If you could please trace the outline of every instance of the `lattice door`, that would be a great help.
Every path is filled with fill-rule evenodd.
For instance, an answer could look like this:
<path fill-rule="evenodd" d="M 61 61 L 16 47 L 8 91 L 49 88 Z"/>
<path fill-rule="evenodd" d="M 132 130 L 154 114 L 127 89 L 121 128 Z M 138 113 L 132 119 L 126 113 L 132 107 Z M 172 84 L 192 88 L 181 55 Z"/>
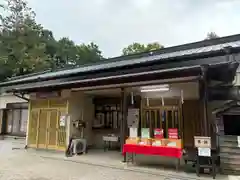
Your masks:
<path fill-rule="evenodd" d="M 36 147 L 37 145 L 37 140 L 38 124 L 39 114 L 39 110 L 32 110 L 28 113 L 30 113 L 28 134 L 28 146 L 31 147 Z"/>
<path fill-rule="evenodd" d="M 47 131 L 48 125 L 47 127 L 48 121 L 48 110 L 42 109 L 40 109 L 39 122 L 38 130 L 37 141 L 37 147 L 40 148 L 46 148 L 47 144 Z"/>
<path fill-rule="evenodd" d="M 58 111 L 56 110 L 49 110 L 48 123 L 48 139 L 47 148 L 50 149 L 56 149 L 57 147 L 57 130 L 58 132 L 57 128 L 58 116 Z"/>

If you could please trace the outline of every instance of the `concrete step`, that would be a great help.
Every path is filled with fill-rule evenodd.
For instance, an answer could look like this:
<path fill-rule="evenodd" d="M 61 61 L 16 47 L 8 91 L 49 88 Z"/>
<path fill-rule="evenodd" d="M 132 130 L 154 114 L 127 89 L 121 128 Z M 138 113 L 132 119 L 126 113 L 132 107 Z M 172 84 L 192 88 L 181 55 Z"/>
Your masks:
<path fill-rule="evenodd" d="M 220 153 L 222 154 L 223 153 L 238 154 L 240 155 L 240 148 L 236 147 L 225 147 L 221 146 L 220 149 Z"/>
<path fill-rule="evenodd" d="M 10 150 L 19 149 L 23 149 L 25 148 L 26 140 L 25 138 L 19 137 L 4 136 L 3 140 L 0 140 L 0 152 L 2 153 L 6 153 L 12 151 Z"/>

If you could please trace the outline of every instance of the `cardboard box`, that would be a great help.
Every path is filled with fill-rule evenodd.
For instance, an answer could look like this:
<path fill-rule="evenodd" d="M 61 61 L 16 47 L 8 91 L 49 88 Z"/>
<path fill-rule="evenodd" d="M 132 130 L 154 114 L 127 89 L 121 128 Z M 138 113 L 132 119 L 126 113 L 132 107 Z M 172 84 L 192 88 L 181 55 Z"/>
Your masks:
<path fill-rule="evenodd" d="M 163 146 L 172 147 L 182 148 L 182 140 L 180 139 L 162 139 L 162 144 Z"/>
<path fill-rule="evenodd" d="M 139 141 L 139 145 L 152 145 L 152 139 L 148 138 L 141 138 L 140 143 Z"/>
<path fill-rule="evenodd" d="M 138 138 L 130 138 L 129 136 L 128 140 L 127 138 L 125 144 L 139 144 L 140 138 L 136 137 Z"/>
<path fill-rule="evenodd" d="M 152 146 L 163 146 L 162 141 L 163 140 L 157 139 L 153 139 L 152 142 Z"/>

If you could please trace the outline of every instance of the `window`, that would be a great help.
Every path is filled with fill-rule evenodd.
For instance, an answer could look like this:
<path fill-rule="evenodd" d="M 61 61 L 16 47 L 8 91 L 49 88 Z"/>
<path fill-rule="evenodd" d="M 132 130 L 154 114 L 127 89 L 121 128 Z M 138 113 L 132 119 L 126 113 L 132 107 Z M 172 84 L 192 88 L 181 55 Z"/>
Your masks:
<path fill-rule="evenodd" d="M 12 122 L 13 117 L 13 113 L 12 110 L 8 110 L 7 113 L 7 126 L 6 130 L 7 128 L 7 133 L 11 133 L 12 132 L 12 128 L 13 120 Z"/>
<path fill-rule="evenodd" d="M 28 110 L 26 109 L 22 109 L 21 111 L 21 115 L 20 128 L 20 132 L 26 133 L 27 129 L 28 114 Z"/>
<path fill-rule="evenodd" d="M 17 104 L 8 104 L 7 108 L 7 125 L 6 130 L 7 134 L 16 135 L 25 135 L 27 130 L 28 111 L 29 110 L 24 107 L 26 107 L 25 103 L 21 104 L 19 103 L 15 103 Z"/>
<path fill-rule="evenodd" d="M 115 129 L 119 129 L 120 127 L 121 113 L 120 109 L 120 105 L 119 104 L 115 104 L 113 105 L 96 105 L 95 108 L 95 119 L 93 122 L 93 129 L 96 128 L 100 128 Z"/>
<path fill-rule="evenodd" d="M 21 113 L 21 109 L 15 109 L 11 111 L 13 112 L 12 120 L 12 132 L 13 134 L 17 134 L 19 133 L 20 125 Z"/>

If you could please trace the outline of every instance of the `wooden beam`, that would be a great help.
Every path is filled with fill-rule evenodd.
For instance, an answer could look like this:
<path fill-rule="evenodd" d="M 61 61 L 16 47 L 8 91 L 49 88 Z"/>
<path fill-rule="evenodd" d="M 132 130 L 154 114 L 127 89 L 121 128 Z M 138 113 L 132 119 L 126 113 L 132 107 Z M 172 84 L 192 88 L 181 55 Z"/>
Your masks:
<path fill-rule="evenodd" d="M 209 130 L 208 113 L 208 83 L 207 78 L 208 66 L 206 65 L 202 66 L 201 65 L 202 72 L 202 76 L 203 78 L 201 82 L 201 87 L 202 85 L 201 92 L 201 98 L 203 106 L 203 122 L 202 120 L 203 124 L 201 130 L 204 136 L 209 136 Z"/>
<path fill-rule="evenodd" d="M 121 109 L 122 117 L 120 129 L 120 140 L 121 148 L 121 152 L 123 152 L 123 146 L 125 143 L 125 142 L 127 135 L 127 95 L 126 90 L 125 88 L 121 88 Z"/>

